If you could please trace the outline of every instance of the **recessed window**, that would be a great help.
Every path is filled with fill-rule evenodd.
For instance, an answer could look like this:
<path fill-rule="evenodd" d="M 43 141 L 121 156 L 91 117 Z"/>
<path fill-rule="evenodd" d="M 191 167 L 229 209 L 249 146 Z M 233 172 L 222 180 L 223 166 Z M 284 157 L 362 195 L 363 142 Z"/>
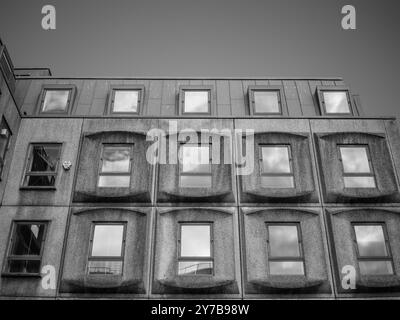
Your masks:
<path fill-rule="evenodd" d="M 390 248 L 384 224 L 353 224 L 356 238 L 358 261 L 361 274 L 366 275 L 380 275 L 393 274 L 393 264 L 391 256 Z"/>
<path fill-rule="evenodd" d="M 261 145 L 260 148 L 261 182 L 262 187 L 267 188 L 294 188 L 294 179 L 292 167 L 292 162 L 290 146 L 286 145 Z"/>
<path fill-rule="evenodd" d="M 321 106 L 321 113 L 328 115 L 342 115 L 344 116 L 353 115 L 353 106 L 351 101 L 351 97 L 349 89 L 345 87 L 335 86 L 318 86 L 317 91 L 318 95 Z"/>
<path fill-rule="evenodd" d="M 102 152 L 99 177 L 98 182 L 98 187 L 119 188 L 127 188 L 130 186 L 131 172 L 131 165 L 132 145 L 122 145 L 104 144 Z"/>
<path fill-rule="evenodd" d="M 144 86 L 135 86 L 133 87 L 113 87 L 111 92 L 110 107 L 110 113 L 115 114 L 139 114 L 141 108 L 144 92 Z"/>
<path fill-rule="evenodd" d="M 374 188 L 376 187 L 374 174 L 368 148 L 367 146 L 339 145 L 340 153 L 340 158 L 342 163 L 343 171 L 343 179 L 345 188 Z"/>
<path fill-rule="evenodd" d="M 15 222 L 13 226 L 13 231 L 7 259 L 6 271 L 7 273 L 22 274 L 40 274 L 41 263 L 46 231 L 46 223 L 40 222 Z"/>
<path fill-rule="evenodd" d="M 41 188 L 42 187 L 54 187 L 56 180 L 61 151 L 61 144 L 49 144 L 34 144 L 30 145 L 26 171 L 24 178 L 23 185 L 25 187 Z"/>
<path fill-rule="evenodd" d="M 183 115 L 211 115 L 212 99 L 212 94 L 213 88 L 210 86 L 181 86 L 179 95 L 180 105 L 180 113 Z"/>
<path fill-rule="evenodd" d="M 301 238 L 299 231 L 300 227 L 299 224 L 290 224 L 286 223 L 282 224 L 275 223 L 273 224 L 267 224 L 268 234 L 268 253 L 269 275 L 305 275 L 304 266 L 304 260 L 302 250 Z"/>
<path fill-rule="evenodd" d="M 212 224 L 198 223 L 182 223 L 180 226 L 180 235 L 178 243 L 179 256 L 178 261 L 178 275 L 213 275 L 212 242 Z"/>
<path fill-rule="evenodd" d="M 59 114 L 66 114 L 70 111 L 73 100 L 75 96 L 76 90 L 75 86 L 68 85 L 64 87 L 65 86 L 60 86 L 54 85 L 56 86 L 51 86 L 43 89 L 41 96 L 40 113 Z"/>
<path fill-rule="evenodd" d="M 9 147 L 11 136 L 12 134 L 10 129 L 4 117 L 3 117 L 0 124 L 0 177 L 1 177 L 5 161 L 6 154 Z"/>
<path fill-rule="evenodd" d="M 185 188 L 210 188 L 212 184 L 211 167 L 210 145 L 185 144 L 180 147 L 180 187 Z"/>
<path fill-rule="evenodd" d="M 283 88 L 279 86 L 248 86 L 248 92 L 249 102 L 251 114 L 256 115 L 282 115 L 285 104 L 285 101 L 283 97 Z"/>
<path fill-rule="evenodd" d="M 122 275 L 124 256 L 125 232 L 125 224 L 116 224 L 99 223 L 93 225 L 93 231 L 91 241 L 91 249 L 88 261 L 88 266 L 87 270 L 88 274 L 97 275 Z"/>

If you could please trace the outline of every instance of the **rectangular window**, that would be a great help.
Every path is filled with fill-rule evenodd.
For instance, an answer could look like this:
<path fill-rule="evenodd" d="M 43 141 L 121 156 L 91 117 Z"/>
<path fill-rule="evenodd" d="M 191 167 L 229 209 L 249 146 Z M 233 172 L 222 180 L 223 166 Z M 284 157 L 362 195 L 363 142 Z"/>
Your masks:
<path fill-rule="evenodd" d="M 281 98 L 279 90 L 253 90 L 252 93 L 252 101 L 251 99 L 254 114 L 282 114 L 281 107 Z"/>
<path fill-rule="evenodd" d="M 11 136 L 12 134 L 10 129 L 4 117 L 3 117 L 0 124 L 0 179 L 2 174 L 2 173 L 5 162 L 5 159 L 7 151 L 9 147 Z"/>
<path fill-rule="evenodd" d="M 104 144 L 100 161 L 100 169 L 98 183 L 98 187 L 121 188 L 128 188 L 130 185 L 131 173 L 131 169 L 132 145 L 124 145 Z"/>
<path fill-rule="evenodd" d="M 330 115 L 342 115 L 344 116 L 349 115 L 353 115 L 352 105 L 351 101 L 351 97 L 349 89 L 345 87 L 332 86 L 332 87 L 327 86 L 323 87 L 317 87 L 317 91 L 323 114 Z"/>
<path fill-rule="evenodd" d="M 51 86 L 47 86 L 42 90 L 40 102 L 40 113 L 45 114 L 67 114 L 70 112 L 76 93 L 76 87 L 73 85 L 53 85 Z"/>
<path fill-rule="evenodd" d="M 180 187 L 185 188 L 211 188 L 212 183 L 211 168 L 211 145 L 184 144 L 180 148 Z"/>
<path fill-rule="evenodd" d="M 140 114 L 144 93 L 144 86 L 116 86 L 112 88 L 111 93 L 111 97 L 109 105 L 109 109 L 111 114 L 121 114 L 125 115 L 130 114 Z"/>
<path fill-rule="evenodd" d="M 26 171 L 23 183 L 24 187 L 44 188 L 49 187 L 54 187 L 55 185 L 58 168 L 60 159 L 61 149 L 61 144 L 55 144 L 47 143 L 45 144 L 31 144 L 29 150 L 29 155 L 28 157 Z"/>
<path fill-rule="evenodd" d="M 42 256 L 46 232 L 46 222 L 14 222 L 13 227 L 12 235 L 8 252 L 6 271 L 7 273 L 20 274 L 40 274 Z"/>
<path fill-rule="evenodd" d="M 213 255 L 212 253 L 213 249 L 212 242 L 213 244 L 212 223 L 181 223 L 180 226 L 178 242 L 178 275 L 213 275 Z"/>
<path fill-rule="evenodd" d="M 179 93 L 179 99 L 180 115 L 211 115 L 212 102 L 212 98 L 213 86 L 181 86 Z"/>
<path fill-rule="evenodd" d="M 389 275 L 394 274 L 393 265 L 388 237 L 385 229 L 385 225 L 381 223 L 365 223 L 363 224 L 353 224 L 355 235 L 355 239 L 357 251 L 357 255 L 360 272 L 363 275 Z"/>
<path fill-rule="evenodd" d="M 260 154 L 261 182 L 262 187 L 267 188 L 294 188 L 294 178 L 292 164 L 291 150 L 289 145 L 261 145 L 259 150 Z"/>
<path fill-rule="evenodd" d="M 267 229 L 268 233 L 267 237 L 269 273 L 271 275 L 305 275 L 304 260 L 302 248 L 302 242 L 299 223 L 267 223 Z"/>
<path fill-rule="evenodd" d="M 125 235 L 125 231 L 126 225 L 122 223 L 95 223 L 93 226 L 93 230 L 91 240 L 91 246 L 88 264 L 87 273 L 94 275 L 122 275 L 124 257 Z"/>
<path fill-rule="evenodd" d="M 343 173 L 343 179 L 345 188 L 374 188 L 376 187 L 374 174 L 370 156 L 368 146 L 362 145 L 339 145 L 340 155 L 340 159 L 342 163 Z"/>

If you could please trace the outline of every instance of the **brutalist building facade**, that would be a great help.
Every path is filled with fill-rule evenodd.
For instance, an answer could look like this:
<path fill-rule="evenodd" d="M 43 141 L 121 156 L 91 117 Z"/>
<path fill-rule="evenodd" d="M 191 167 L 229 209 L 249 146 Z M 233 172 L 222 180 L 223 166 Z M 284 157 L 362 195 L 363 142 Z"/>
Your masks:
<path fill-rule="evenodd" d="M 1 43 L 0 110 L 0 200 L 0 298 L 120 298 L 141 299 L 164 298 L 220 298 L 237 299 L 387 297 L 400 297 L 400 198 L 399 187 L 400 151 L 399 126 L 394 118 L 368 117 L 362 113 L 359 99 L 340 78 L 248 78 L 244 79 L 134 78 L 54 78 L 48 69 L 15 69 L 4 45 Z"/>

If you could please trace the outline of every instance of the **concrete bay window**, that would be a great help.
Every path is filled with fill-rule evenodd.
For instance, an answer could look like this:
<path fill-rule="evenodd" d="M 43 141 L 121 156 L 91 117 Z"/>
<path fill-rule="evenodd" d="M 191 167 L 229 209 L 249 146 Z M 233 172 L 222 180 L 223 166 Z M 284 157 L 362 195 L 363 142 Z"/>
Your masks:
<path fill-rule="evenodd" d="M 351 202 L 392 202 L 396 203 L 400 201 L 395 174 L 385 135 L 376 133 L 352 132 L 343 132 L 339 133 L 320 133 L 316 134 L 319 159 L 319 163 L 323 177 L 323 193 L 326 202 L 331 202 L 333 203 L 342 202 L 346 203 Z"/>
<path fill-rule="evenodd" d="M 292 160 L 290 146 L 268 145 L 260 145 L 261 151 L 260 153 L 261 157 L 261 185 L 265 188 L 294 188 L 294 181 L 292 165 Z"/>

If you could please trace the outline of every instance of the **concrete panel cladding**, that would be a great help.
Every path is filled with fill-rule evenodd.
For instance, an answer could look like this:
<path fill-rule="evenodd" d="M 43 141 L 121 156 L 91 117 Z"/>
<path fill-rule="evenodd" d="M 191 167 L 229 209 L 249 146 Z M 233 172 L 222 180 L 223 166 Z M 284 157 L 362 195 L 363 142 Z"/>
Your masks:
<path fill-rule="evenodd" d="M 374 296 L 382 294 L 386 296 L 397 295 L 400 291 L 400 240 L 398 236 L 400 231 L 400 210 L 396 208 L 340 208 L 327 210 L 328 224 L 335 261 L 334 266 L 338 294 L 343 297 L 359 297 L 365 295 Z M 349 273 L 350 268 L 354 271 Z"/>
<path fill-rule="evenodd" d="M 158 210 L 157 214 L 154 261 L 152 287 L 152 293 L 156 295 L 168 295 L 172 297 L 202 297 L 238 297 L 240 285 L 240 273 L 239 262 L 237 214 L 235 208 L 165 208 Z M 200 230 L 204 230 L 202 237 L 201 234 Z"/>
<path fill-rule="evenodd" d="M 111 202 L 118 203 L 151 203 L 151 190 L 153 171 L 153 166 L 146 160 L 146 153 L 151 142 L 146 141 L 146 132 L 156 125 L 157 121 L 111 119 L 103 120 L 87 120 L 84 125 L 78 172 L 73 201 L 85 203 Z"/>
<path fill-rule="evenodd" d="M 10 178 L 8 181 L 3 200 L 3 205 L 69 205 L 72 186 L 73 182 L 74 170 L 65 170 L 61 164 L 65 161 L 70 161 L 73 169 L 76 165 L 76 159 L 78 151 L 80 133 L 82 124 L 82 120 L 78 119 L 23 119 L 18 136 L 13 159 L 10 170 Z M 51 168 L 54 181 L 51 186 L 42 187 L 39 183 L 26 183 L 26 179 L 31 173 L 32 176 L 42 168 L 46 167 L 45 162 L 49 168 Z M 41 148 L 42 145 L 56 145 L 58 154 L 52 159 L 51 163 L 45 159 L 46 149 Z M 35 154 L 33 151 L 33 146 L 37 146 Z M 34 164 L 34 159 L 38 160 L 38 165 Z"/>
<path fill-rule="evenodd" d="M 372 133 L 366 132 L 339 132 L 337 133 L 320 133 L 316 134 L 319 158 L 322 171 L 322 178 L 324 182 L 323 190 L 325 202 L 336 203 L 340 202 L 345 203 L 365 202 L 374 203 L 396 203 L 400 201 L 399 193 L 391 156 L 389 152 L 387 139 L 385 134 Z M 343 151 L 346 149 L 350 151 Z"/>
<path fill-rule="evenodd" d="M 244 239 L 243 244 L 244 264 L 244 286 L 245 296 L 252 297 L 266 297 L 279 296 L 283 297 L 318 296 L 331 296 L 332 292 L 329 279 L 330 275 L 322 228 L 322 216 L 319 209 L 265 208 L 247 208 L 242 209 L 244 228 L 243 235 Z"/>
<path fill-rule="evenodd" d="M 161 127 L 167 134 L 165 146 L 162 150 L 159 160 L 157 202 L 187 205 L 232 205 L 235 201 L 235 187 L 232 169 L 232 122 L 227 120 L 190 119 L 192 120 L 173 120 L 161 122 Z M 192 170 L 186 170 L 185 157 L 185 148 L 189 148 L 189 162 L 197 159 L 196 155 L 205 158 L 206 162 Z M 204 151 L 200 155 L 200 150 Z M 192 159 L 193 155 L 196 159 Z"/>
<path fill-rule="evenodd" d="M 64 262 L 60 287 L 60 292 L 62 296 L 88 294 L 92 297 L 96 295 L 102 296 L 109 295 L 128 295 L 142 296 L 146 294 L 147 280 L 146 263 L 149 250 L 148 233 L 148 218 L 151 212 L 151 208 L 133 208 L 129 207 L 123 208 L 75 208 L 71 209 L 71 218 L 66 245 Z"/>
<path fill-rule="evenodd" d="M 64 233 L 69 208 L 65 207 L 20 206 L 4 207 L 0 208 L 0 264 L 2 273 L 0 279 L 0 295 L 8 297 L 56 297 L 57 274 L 61 264 Z M 36 234 L 36 226 L 40 224 L 44 226 L 43 234 L 41 237 L 41 252 L 37 252 L 37 256 L 34 256 L 32 252 L 30 257 L 25 256 L 26 261 L 35 262 L 26 268 L 20 268 L 21 265 L 15 262 L 20 260 L 13 260 L 20 258 L 20 254 L 23 249 L 19 246 L 18 252 L 13 252 L 16 245 L 12 246 L 17 240 L 17 225 L 25 225 L 32 224 L 32 232 Z"/>

